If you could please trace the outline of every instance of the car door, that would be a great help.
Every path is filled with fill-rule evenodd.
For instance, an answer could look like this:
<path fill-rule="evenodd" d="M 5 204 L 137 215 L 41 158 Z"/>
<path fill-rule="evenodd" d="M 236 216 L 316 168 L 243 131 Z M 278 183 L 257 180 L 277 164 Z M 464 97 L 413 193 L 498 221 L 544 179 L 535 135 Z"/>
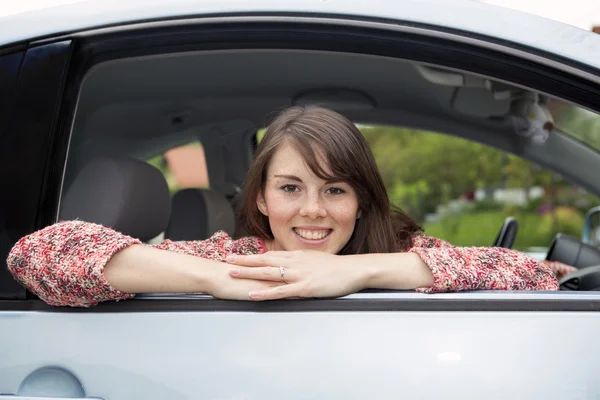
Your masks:
<path fill-rule="evenodd" d="M 553 293 L 482 293 L 429 295 L 397 292 L 364 292 L 338 299 L 295 300 L 261 303 L 224 301 L 201 295 L 142 295 L 133 300 L 103 304 L 88 310 L 49 307 L 19 288 L 3 269 L 0 306 L 0 399 L 39 398 L 163 399 L 338 398 L 441 398 L 505 398 L 517 395 L 528 398 L 596 397 L 600 391 L 594 372 L 600 349 L 592 341 L 600 331 L 600 295 L 557 295 Z M 559 57 L 516 49 L 498 39 L 452 30 L 448 36 L 442 27 L 417 26 L 395 20 L 372 22 L 369 18 L 293 15 L 282 17 L 257 14 L 189 20 L 168 20 L 76 32 L 29 45 L 13 55 L 12 74 L 4 74 L 14 87 L 10 115 L 3 114 L 7 127 L 2 136 L 2 182 L 9 182 L 9 193 L 3 193 L 2 251 L 5 255 L 18 238 L 55 222 L 72 121 L 76 112 L 78 90 L 85 73 L 95 64 L 128 56 L 222 49 L 308 49 L 319 51 L 366 53 L 374 56 L 403 58 L 481 73 L 521 84 L 600 111 L 599 71 L 568 59 L 568 69 Z M 568 342 L 570 352 L 558 351 Z"/>

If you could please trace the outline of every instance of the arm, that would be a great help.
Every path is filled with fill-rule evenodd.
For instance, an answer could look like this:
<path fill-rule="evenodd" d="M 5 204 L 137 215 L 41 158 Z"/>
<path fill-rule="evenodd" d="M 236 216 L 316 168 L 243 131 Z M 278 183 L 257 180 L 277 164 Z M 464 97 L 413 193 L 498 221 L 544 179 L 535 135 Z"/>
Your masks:
<path fill-rule="evenodd" d="M 126 293 L 194 293 L 202 292 L 207 293 L 211 290 L 211 282 L 219 266 L 219 262 L 189 255 L 162 250 L 155 247 L 135 244 L 115 254 L 104 267 L 103 275 L 107 283 L 118 291 Z"/>
<path fill-rule="evenodd" d="M 425 265 L 431 270 L 434 280 L 433 284 L 418 290 L 429 293 L 468 290 L 558 290 L 558 285 L 556 276 L 549 267 L 520 252 L 504 248 L 464 247 L 455 247 L 445 241 L 423 235 L 416 235 L 413 240 L 415 245 L 408 252 L 417 254 Z"/>
<path fill-rule="evenodd" d="M 234 278 L 278 281 L 282 278 L 280 270 L 272 265 L 284 266 L 287 285 L 256 293 L 249 293 L 252 299 L 265 300 L 289 297 L 332 297 L 344 295 L 368 288 L 393 289 L 414 289 L 428 293 L 470 290 L 557 290 L 558 286 L 555 275 L 550 268 L 520 252 L 499 248 L 460 248 L 438 239 L 417 234 L 413 240 L 414 246 L 403 253 L 371 254 L 341 256 L 311 251 L 276 252 L 238 257 L 226 260 L 232 264 L 242 264 L 229 272 Z"/>
<path fill-rule="evenodd" d="M 11 272 L 16 279 L 50 305 L 63 305 L 88 307 L 103 301 L 127 299 L 140 292 L 203 292 L 226 298 L 247 298 L 247 288 L 235 286 L 219 262 L 236 244 L 224 234 L 218 235 L 204 242 L 175 242 L 167 241 L 155 247 L 141 244 L 138 240 L 99 225 L 78 221 L 67 221 L 50 226 L 21 239 L 10 252 L 7 262 Z"/>

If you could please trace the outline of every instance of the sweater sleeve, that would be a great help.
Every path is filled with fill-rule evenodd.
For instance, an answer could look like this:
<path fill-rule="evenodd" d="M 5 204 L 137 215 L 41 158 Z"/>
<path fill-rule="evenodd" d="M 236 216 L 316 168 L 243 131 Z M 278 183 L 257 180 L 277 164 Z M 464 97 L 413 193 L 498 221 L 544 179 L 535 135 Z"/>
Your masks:
<path fill-rule="evenodd" d="M 556 275 L 549 266 L 534 259 L 521 252 L 503 248 L 471 247 L 456 247 L 442 240 L 417 233 L 413 238 L 413 246 L 409 251 L 418 254 L 425 264 L 431 269 L 435 281 L 431 287 L 416 289 L 426 293 L 466 291 L 467 290 L 559 290 Z"/>
<path fill-rule="evenodd" d="M 57 306 L 89 307 L 104 301 L 128 299 L 135 295 L 122 292 L 110 286 L 103 275 L 104 267 L 117 252 L 134 244 L 142 244 L 139 240 L 100 225 L 81 221 L 64 221 L 50 226 L 25 237 L 18 241 L 9 254 L 7 261 L 8 267 L 15 279 L 48 304 Z M 231 252 L 246 254 L 265 251 L 263 242 L 256 238 L 233 239 L 223 232 L 219 232 L 204 241 L 174 242 L 167 239 L 160 244 L 151 246 L 164 250 L 202 257 L 221 261 Z"/>
<path fill-rule="evenodd" d="M 9 254 L 7 261 L 8 267 L 14 278 L 48 304 L 58 306 L 67 305 L 71 306 L 88 307 L 103 301 L 128 299 L 134 295 L 115 290 L 104 278 L 103 271 L 105 266 L 114 254 L 131 245 L 141 243 L 138 240 L 100 225 L 79 221 L 67 221 L 55 224 L 33 233 L 18 241 Z"/>

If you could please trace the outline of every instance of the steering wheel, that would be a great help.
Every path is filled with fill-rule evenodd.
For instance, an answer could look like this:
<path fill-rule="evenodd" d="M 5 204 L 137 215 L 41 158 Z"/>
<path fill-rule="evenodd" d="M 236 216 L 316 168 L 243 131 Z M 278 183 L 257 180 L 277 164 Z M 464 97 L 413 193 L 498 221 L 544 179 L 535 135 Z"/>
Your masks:
<path fill-rule="evenodd" d="M 512 248 L 518 231 L 518 223 L 514 217 L 510 216 L 505 219 L 505 220 L 494 242 L 493 247 Z"/>
<path fill-rule="evenodd" d="M 559 282 L 560 290 L 567 291 L 600 291 L 600 266 L 596 265 L 597 266 L 589 266 L 571 273 L 563 277 Z"/>
<path fill-rule="evenodd" d="M 567 291 L 600 291 L 600 248 L 587 244 L 575 237 L 559 233 L 554 238 L 548 249 L 546 260 L 551 261 L 557 261 L 577 268 L 577 270 L 564 276 L 559 280 L 560 290 Z"/>

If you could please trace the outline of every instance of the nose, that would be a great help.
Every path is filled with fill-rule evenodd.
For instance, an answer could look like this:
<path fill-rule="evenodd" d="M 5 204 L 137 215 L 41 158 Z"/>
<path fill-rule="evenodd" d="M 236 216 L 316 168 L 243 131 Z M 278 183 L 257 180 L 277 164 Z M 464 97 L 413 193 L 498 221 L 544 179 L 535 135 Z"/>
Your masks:
<path fill-rule="evenodd" d="M 300 210 L 300 215 L 304 217 L 308 217 L 314 219 L 323 218 L 327 216 L 327 211 L 322 198 L 319 193 L 310 193 L 305 196 L 304 202 Z"/>

